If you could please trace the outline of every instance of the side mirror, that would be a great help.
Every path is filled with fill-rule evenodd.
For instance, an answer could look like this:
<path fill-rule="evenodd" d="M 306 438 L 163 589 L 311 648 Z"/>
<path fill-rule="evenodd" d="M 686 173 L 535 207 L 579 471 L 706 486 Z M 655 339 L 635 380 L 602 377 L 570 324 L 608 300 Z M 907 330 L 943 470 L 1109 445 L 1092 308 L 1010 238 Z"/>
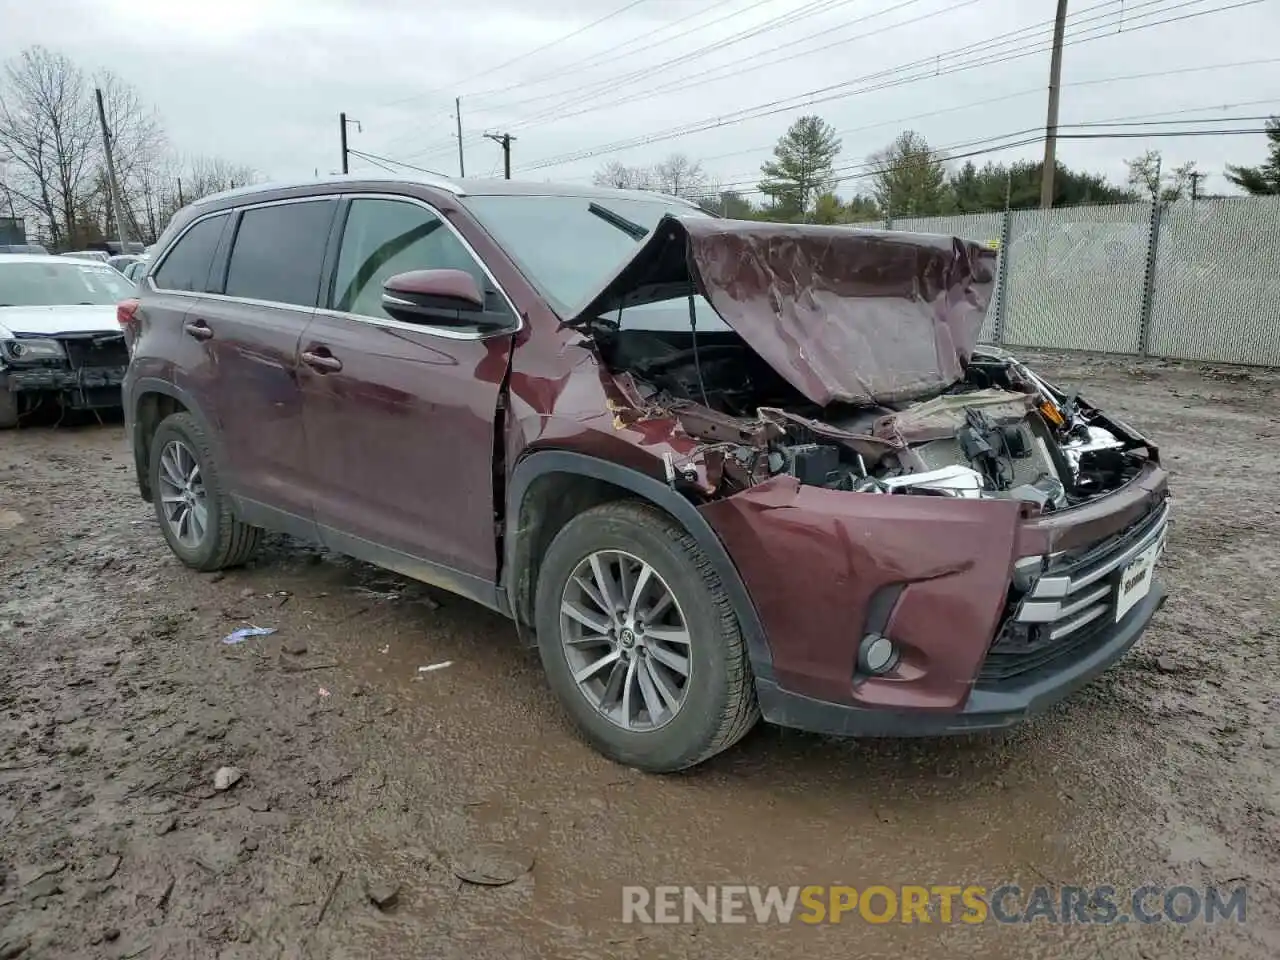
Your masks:
<path fill-rule="evenodd" d="M 473 276 L 466 271 L 453 269 L 437 269 L 406 272 L 392 276 L 384 282 L 381 303 L 386 312 L 395 319 L 410 323 L 428 323 L 457 325 L 482 323 L 485 299 Z"/>

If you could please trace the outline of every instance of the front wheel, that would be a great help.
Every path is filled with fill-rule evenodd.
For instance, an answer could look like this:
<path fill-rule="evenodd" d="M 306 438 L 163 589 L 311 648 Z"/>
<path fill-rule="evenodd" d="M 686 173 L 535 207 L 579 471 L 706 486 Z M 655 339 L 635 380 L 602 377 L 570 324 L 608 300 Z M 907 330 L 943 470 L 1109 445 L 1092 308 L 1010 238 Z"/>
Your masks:
<path fill-rule="evenodd" d="M 665 513 L 640 503 L 625 501 L 602 505 L 580 514 L 562 528 L 542 560 L 537 589 L 537 631 L 541 658 L 552 689 L 586 739 L 602 753 L 622 763 L 655 772 L 671 772 L 697 764 L 732 745 L 748 732 L 759 716 L 745 645 L 732 607 L 715 571 L 694 540 Z"/>
<path fill-rule="evenodd" d="M 170 415 L 159 425 L 152 441 L 150 455 L 151 486 L 156 514 L 164 536 L 174 554 L 187 565 L 200 571 L 213 571 L 240 565 L 247 561 L 259 544 L 262 530 L 243 523 L 235 518 L 230 499 L 222 487 L 209 439 L 195 418 L 184 412 Z"/>
<path fill-rule="evenodd" d="M 13 429 L 19 424 L 19 398 L 17 393 L 7 389 L 0 384 L 0 429 Z"/>

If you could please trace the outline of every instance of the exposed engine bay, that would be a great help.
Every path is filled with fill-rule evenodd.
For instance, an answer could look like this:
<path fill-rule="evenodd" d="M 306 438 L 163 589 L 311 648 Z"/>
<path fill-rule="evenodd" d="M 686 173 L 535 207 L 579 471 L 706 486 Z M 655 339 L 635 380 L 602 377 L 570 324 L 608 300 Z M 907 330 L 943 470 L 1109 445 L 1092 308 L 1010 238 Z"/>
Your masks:
<path fill-rule="evenodd" d="M 807 399 L 731 330 L 712 331 L 623 329 L 604 320 L 591 332 L 596 349 L 625 395 L 647 417 L 675 417 L 685 433 L 707 445 L 700 451 L 718 494 L 728 495 L 779 475 L 792 475 L 802 484 L 869 494 L 1015 499 L 1035 512 L 1051 512 L 1082 503 L 1122 486 L 1159 454 L 1149 441 L 1076 396 L 1049 385 L 1016 359 L 1001 351 L 978 347 L 968 359 L 962 379 L 934 395 L 889 405 L 859 406 L 836 403 L 821 407 Z M 672 484 L 688 480 L 689 464 L 669 460 L 666 471 Z"/>

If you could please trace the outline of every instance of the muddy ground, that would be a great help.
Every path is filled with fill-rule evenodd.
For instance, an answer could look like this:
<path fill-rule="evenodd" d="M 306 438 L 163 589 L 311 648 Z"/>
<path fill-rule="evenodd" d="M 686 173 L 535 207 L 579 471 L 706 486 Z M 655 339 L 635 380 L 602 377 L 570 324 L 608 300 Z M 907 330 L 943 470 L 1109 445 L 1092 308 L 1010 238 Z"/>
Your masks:
<path fill-rule="evenodd" d="M 1112 672 L 1060 707 L 1002 738 L 849 743 L 762 727 L 733 751 L 684 776 L 649 777 L 604 761 L 576 739 L 547 693 L 535 656 L 516 647 L 509 625 L 477 606 L 278 537 L 248 569 L 211 576 L 190 572 L 173 560 L 136 488 L 120 424 L 36 427 L 0 436 L 0 957 L 206 958 L 771 957 L 1274 957 L 1280 954 L 1280 514 L 1280 374 L 1195 365 L 1061 356 L 1041 363 L 1060 382 L 1075 383 L 1159 440 L 1172 475 L 1177 511 L 1162 572 L 1172 597 L 1138 647 Z M 1246 924 L 1059 926 L 770 925 L 627 926 L 620 922 L 622 884 L 996 884 L 1247 886 Z M 520 861 L 508 886 L 463 884 L 454 870 L 485 843 Z M 275 636 L 230 647 L 221 638 L 246 623 L 279 628 Z M 400 887 L 396 901 L 379 910 L 368 894 L 378 883 Z M 216 770 L 234 765 L 243 778 L 224 793 L 213 788 Z M 445 661 L 453 665 L 421 675 L 417 667 Z"/>

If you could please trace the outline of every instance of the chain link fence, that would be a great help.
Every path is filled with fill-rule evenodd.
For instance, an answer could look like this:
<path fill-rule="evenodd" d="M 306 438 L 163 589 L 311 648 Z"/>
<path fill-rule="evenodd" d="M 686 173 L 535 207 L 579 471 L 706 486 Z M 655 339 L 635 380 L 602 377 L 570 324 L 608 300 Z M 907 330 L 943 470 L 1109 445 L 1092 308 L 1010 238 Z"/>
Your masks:
<path fill-rule="evenodd" d="M 870 228 L 954 235 L 1000 248 L 1000 262 L 995 293 L 981 337 L 984 342 L 1012 346 L 1084 350 L 1215 362 L 1280 366 L 1280 197 L 1243 197 L 1179 202 L 1163 206 L 1141 203 L 892 220 L 855 225 Z"/>

